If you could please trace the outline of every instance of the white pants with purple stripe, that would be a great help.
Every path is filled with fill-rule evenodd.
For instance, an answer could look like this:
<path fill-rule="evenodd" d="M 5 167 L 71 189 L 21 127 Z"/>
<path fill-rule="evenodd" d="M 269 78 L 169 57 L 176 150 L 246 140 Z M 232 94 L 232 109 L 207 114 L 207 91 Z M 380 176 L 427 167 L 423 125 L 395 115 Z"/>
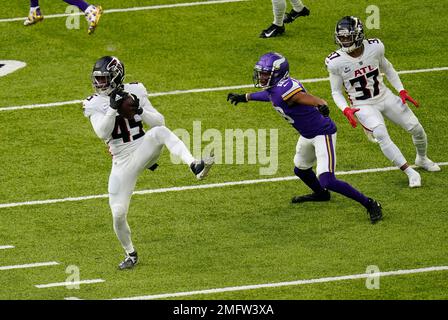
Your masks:
<path fill-rule="evenodd" d="M 311 139 L 307 139 L 302 136 L 299 137 L 296 147 L 296 153 L 294 157 L 294 163 L 297 168 L 304 170 L 311 168 L 317 163 L 316 174 L 319 177 L 321 173 L 330 172 L 335 172 L 336 162 L 336 154 L 335 150 L 336 146 L 336 133 L 329 135 L 319 135 Z"/>

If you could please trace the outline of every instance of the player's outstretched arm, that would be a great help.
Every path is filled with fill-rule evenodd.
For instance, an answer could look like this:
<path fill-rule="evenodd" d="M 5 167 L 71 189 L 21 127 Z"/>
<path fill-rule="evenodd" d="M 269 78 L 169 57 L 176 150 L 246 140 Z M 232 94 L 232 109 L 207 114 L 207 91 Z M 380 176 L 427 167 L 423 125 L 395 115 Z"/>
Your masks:
<path fill-rule="evenodd" d="M 245 103 L 249 101 L 259 101 L 266 102 L 270 101 L 269 94 L 267 91 L 258 91 L 260 92 L 251 93 L 239 94 L 233 93 L 229 93 L 227 97 L 227 101 L 230 101 L 230 103 L 236 105 L 241 102 Z"/>
<path fill-rule="evenodd" d="M 247 94 L 243 94 L 229 93 L 227 97 L 227 101 L 230 101 L 230 103 L 236 105 L 239 103 L 248 103 Z"/>

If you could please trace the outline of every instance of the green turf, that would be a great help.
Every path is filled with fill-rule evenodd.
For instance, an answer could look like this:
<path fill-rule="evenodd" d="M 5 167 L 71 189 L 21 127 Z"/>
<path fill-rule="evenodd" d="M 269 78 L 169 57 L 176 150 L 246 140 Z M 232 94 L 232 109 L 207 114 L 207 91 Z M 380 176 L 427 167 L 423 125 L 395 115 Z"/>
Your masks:
<path fill-rule="evenodd" d="M 54 204 L 0 208 L 0 245 L 14 244 L 15 249 L 0 250 L 0 266 L 57 260 L 61 265 L 29 269 L 0 271 L 0 299 L 60 299 L 71 296 L 87 299 L 105 299 L 288 281 L 364 273 L 368 265 L 376 265 L 383 271 L 447 265 L 447 203 L 444 195 L 448 179 L 445 166 L 440 173 L 422 172 L 423 188 L 409 190 L 406 176 L 397 171 L 339 176 L 366 194 L 379 200 L 384 206 L 384 221 L 372 227 L 362 206 L 336 194 L 330 203 L 320 204 L 290 205 L 290 197 L 309 191 L 299 180 L 135 196 L 130 206 L 129 221 L 142 263 L 134 270 L 121 273 L 115 269 L 123 254 L 112 228 L 112 220 L 106 198 Z M 35 26 L 26 28 L 19 22 L 0 23 L 0 40 L 8 45 L 0 47 L 0 58 L 26 61 L 27 67 L 0 79 L 0 107 L 85 99 L 91 93 L 90 72 L 94 61 L 103 55 L 112 54 L 122 59 L 126 67 L 128 81 L 141 81 L 152 92 L 251 84 L 252 66 L 261 54 L 274 50 L 287 55 L 293 76 L 301 79 L 327 77 L 323 60 L 335 47 L 332 38 L 334 24 L 342 15 L 355 14 L 365 20 L 368 2 L 330 1 L 310 3 L 311 15 L 288 25 L 284 36 L 272 39 L 259 39 L 257 34 L 272 21 L 270 1 L 243 2 L 123 13 L 105 14 L 95 34 L 87 37 L 85 21 L 81 20 L 81 30 L 66 30 L 65 18 L 47 19 Z M 111 163 L 106 147 L 95 135 L 79 104 L 58 107 L 0 112 L 0 152 L 3 161 L 0 167 L 0 204 L 27 201 L 105 194 Z M 223 133 L 227 129 L 278 129 L 278 171 L 272 176 L 259 176 L 260 165 L 217 164 L 205 182 L 197 182 L 186 166 L 172 164 L 166 149 L 155 172 L 145 172 L 139 178 L 136 190 L 288 176 L 292 175 L 293 159 L 298 135 L 268 104 L 252 103 L 235 107 L 226 102 L 226 91 L 151 97 L 152 104 L 163 114 L 170 129 L 183 128 L 192 133 L 194 121 L 201 121 L 202 130 L 216 129 Z M 385 43 L 387 56 L 398 71 L 446 66 L 445 50 L 447 41 L 443 31 L 446 23 L 443 2 L 412 1 L 381 1 L 381 30 L 367 30 L 368 37 L 378 37 Z M 421 274 L 384 277 L 379 290 L 366 290 L 364 279 L 186 297 L 190 299 L 447 299 L 447 271 Z M 414 110 L 429 136 L 429 157 L 438 162 L 445 162 L 448 142 L 445 87 L 446 71 L 401 75 L 404 85 L 423 107 Z M 353 129 L 333 103 L 328 82 L 304 83 L 308 91 L 329 101 L 332 117 L 338 125 L 337 170 L 344 171 L 392 166 L 376 145 L 368 142 L 360 128 Z M 104 283 L 81 286 L 80 291 L 61 288 L 36 289 L 34 285 L 66 281 L 65 268 L 71 265 L 79 266 L 82 279 L 105 279 Z M 389 134 L 412 164 L 416 154 L 409 134 L 389 123 Z M 178 1 L 127 1 L 109 0 L 105 9 L 173 3 Z M 4 3 L 0 18 L 25 17 L 28 8 Z M 44 15 L 65 11 L 65 2 L 41 0 Z M 401 18 L 406 6 L 406 20 Z"/>

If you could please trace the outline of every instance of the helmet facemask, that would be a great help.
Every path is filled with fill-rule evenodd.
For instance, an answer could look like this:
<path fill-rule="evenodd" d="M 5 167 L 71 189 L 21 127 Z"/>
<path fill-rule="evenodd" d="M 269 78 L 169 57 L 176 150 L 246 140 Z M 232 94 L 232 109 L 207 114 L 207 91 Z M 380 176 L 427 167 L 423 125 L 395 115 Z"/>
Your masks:
<path fill-rule="evenodd" d="M 352 52 L 361 46 L 364 39 L 364 35 L 362 22 L 358 18 L 354 17 L 345 17 L 337 24 L 334 37 L 336 44 L 338 44 L 341 50 L 342 51 L 348 53 Z"/>
<path fill-rule="evenodd" d="M 91 76 L 92 84 L 98 94 L 103 95 L 109 95 L 117 88 L 122 85 L 125 76 L 124 71 L 124 67 L 122 63 L 117 59 L 113 57 L 106 57 L 99 60 L 95 66 Z"/>
<path fill-rule="evenodd" d="M 284 57 L 279 54 L 275 53 L 269 53 L 262 56 L 255 66 L 254 69 L 253 79 L 255 87 L 260 88 L 267 89 L 272 87 L 282 80 L 289 76 L 289 66 L 288 61 Z"/>

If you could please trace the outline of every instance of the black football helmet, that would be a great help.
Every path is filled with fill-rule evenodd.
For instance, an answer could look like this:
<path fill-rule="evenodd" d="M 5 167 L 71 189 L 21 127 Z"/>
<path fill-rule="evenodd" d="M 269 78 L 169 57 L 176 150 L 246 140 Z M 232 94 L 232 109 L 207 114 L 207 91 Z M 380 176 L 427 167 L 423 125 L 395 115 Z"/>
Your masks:
<path fill-rule="evenodd" d="M 349 53 L 362 46 L 364 38 L 364 34 L 363 25 L 360 19 L 356 17 L 352 16 L 346 16 L 339 20 L 335 29 L 335 42 L 339 45 L 341 50 L 345 52 Z"/>
<path fill-rule="evenodd" d="M 98 94 L 105 95 L 109 95 L 117 88 L 122 85 L 125 77 L 125 69 L 123 64 L 118 58 L 111 56 L 105 56 L 97 60 L 93 68 L 92 75 L 91 77 L 93 86 Z"/>

